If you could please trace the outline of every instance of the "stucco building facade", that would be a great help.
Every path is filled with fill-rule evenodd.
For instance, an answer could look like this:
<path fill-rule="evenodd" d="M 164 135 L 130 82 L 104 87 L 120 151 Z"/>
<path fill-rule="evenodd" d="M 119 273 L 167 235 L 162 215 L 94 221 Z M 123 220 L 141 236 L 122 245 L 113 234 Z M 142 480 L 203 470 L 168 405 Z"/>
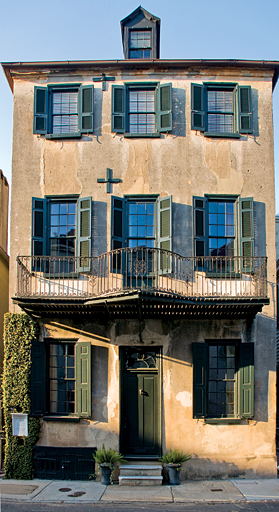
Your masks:
<path fill-rule="evenodd" d="M 1 170 L 0 181 L 0 374 L 2 373 L 3 363 L 3 326 L 4 314 L 8 312 L 9 308 L 9 258 L 7 253 L 8 247 L 7 248 L 8 238 L 8 213 L 9 191 L 8 182 Z"/>
<path fill-rule="evenodd" d="M 121 450 L 129 460 L 155 460 L 170 447 L 193 453 L 193 459 L 186 464 L 186 478 L 237 477 L 275 477 L 277 473 L 275 446 L 276 402 L 275 228 L 272 93 L 278 77 L 279 63 L 258 61 L 163 60 L 159 58 L 160 20 L 140 8 L 122 22 L 124 61 L 5 63 L 3 68 L 14 95 L 14 112 L 11 217 L 10 311 L 25 311 L 37 319 L 41 327 L 40 338 L 34 346 L 32 384 L 33 414 L 41 416 L 42 429 L 38 447 L 83 447 L 100 447 L 102 443 Z"/>

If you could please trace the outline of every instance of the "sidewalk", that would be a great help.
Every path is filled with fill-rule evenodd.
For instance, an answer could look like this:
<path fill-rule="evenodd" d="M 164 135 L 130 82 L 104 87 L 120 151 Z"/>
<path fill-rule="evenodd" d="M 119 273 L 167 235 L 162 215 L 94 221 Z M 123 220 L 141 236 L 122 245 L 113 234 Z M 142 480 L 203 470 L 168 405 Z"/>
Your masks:
<path fill-rule="evenodd" d="M 41 503 L 67 503 L 128 502 L 172 503 L 211 502 L 231 502 L 279 500 L 279 479 L 243 480 L 186 481 L 177 486 L 171 486 L 165 485 L 156 487 L 150 486 L 124 487 L 116 484 L 106 487 L 99 482 L 89 481 L 59 481 L 34 479 L 26 481 L 12 480 L 0 480 L 0 492 L 2 501 Z"/>

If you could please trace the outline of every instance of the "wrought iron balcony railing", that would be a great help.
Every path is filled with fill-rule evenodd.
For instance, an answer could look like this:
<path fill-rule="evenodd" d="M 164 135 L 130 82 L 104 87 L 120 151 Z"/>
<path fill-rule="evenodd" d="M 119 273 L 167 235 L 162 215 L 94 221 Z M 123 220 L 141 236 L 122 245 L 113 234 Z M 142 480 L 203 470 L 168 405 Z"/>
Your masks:
<path fill-rule="evenodd" d="M 172 252 L 159 249 L 138 247 L 118 249 L 92 258 L 41 256 L 17 256 L 17 297 L 57 298 L 61 297 L 74 298 L 90 298 L 135 290 L 147 291 L 171 294 L 184 297 L 194 297 L 235 298 L 249 297 L 258 299 L 267 297 L 267 261 L 265 257 L 184 257 Z"/>

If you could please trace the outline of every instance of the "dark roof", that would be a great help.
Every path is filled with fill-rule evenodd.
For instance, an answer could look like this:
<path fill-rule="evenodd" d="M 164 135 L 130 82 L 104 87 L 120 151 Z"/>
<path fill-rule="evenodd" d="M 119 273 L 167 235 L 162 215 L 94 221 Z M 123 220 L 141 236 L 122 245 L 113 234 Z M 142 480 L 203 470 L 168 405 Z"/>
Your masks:
<path fill-rule="evenodd" d="M 2 63 L 2 67 L 12 91 L 13 91 L 13 79 L 12 75 L 28 73 L 38 73 L 57 72 L 61 71 L 74 72 L 78 70 L 86 70 L 91 69 L 98 72 L 114 68 L 122 70 L 139 69 L 151 69 L 158 70 L 173 69 L 186 70 L 190 68 L 223 67 L 246 68 L 273 70 L 273 90 L 278 79 L 279 65 L 279 61 L 251 60 L 227 59 L 228 60 L 210 59 L 192 59 L 188 60 L 180 59 L 170 59 L 166 60 L 158 59 L 129 59 L 127 60 L 81 61 L 21 62 Z"/>

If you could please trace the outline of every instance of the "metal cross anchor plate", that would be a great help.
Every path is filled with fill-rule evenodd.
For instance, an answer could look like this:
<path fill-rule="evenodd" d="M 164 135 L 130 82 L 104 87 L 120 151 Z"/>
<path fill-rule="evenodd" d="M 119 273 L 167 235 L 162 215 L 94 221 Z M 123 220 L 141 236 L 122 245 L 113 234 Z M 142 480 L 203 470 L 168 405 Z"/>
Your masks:
<path fill-rule="evenodd" d="M 111 193 L 111 185 L 115 183 L 119 183 L 123 181 L 122 180 L 117 178 L 112 178 L 112 173 L 113 173 L 112 169 L 108 168 L 107 169 L 107 175 L 106 179 L 101 178 L 96 180 L 99 183 L 107 183 L 107 193 Z"/>
<path fill-rule="evenodd" d="M 115 77 L 110 77 L 105 75 L 103 72 L 101 77 L 95 77 L 93 78 L 93 82 L 102 82 L 102 91 L 105 91 L 106 89 L 106 81 L 115 81 Z"/>

